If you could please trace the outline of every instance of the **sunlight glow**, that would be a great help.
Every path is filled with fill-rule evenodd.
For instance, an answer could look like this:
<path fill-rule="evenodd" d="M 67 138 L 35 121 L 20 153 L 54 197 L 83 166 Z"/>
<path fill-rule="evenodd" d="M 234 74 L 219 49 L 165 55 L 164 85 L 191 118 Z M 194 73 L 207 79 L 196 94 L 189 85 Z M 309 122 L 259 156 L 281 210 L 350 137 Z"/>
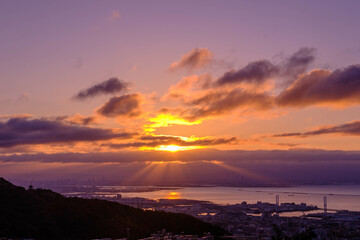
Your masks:
<path fill-rule="evenodd" d="M 181 195 L 179 192 L 171 192 L 166 195 L 166 199 L 180 199 Z"/>
<path fill-rule="evenodd" d="M 155 131 L 155 128 L 163 127 L 167 127 L 173 125 L 194 125 L 199 124 L 202 122 L 200 120 L 194 121 L 192 122 L 185 119 L 183 119 L 177 116 L 175 116 L 171 114 L 159 114 L 155 118 L 151 118 L 148 120 L 152 123 L 151 124 L 145 125 L 145 131 L 147 132 L 151 132 Z"/>
<path fill-rule="evenodd" d="M 187 162 L 179 161 L 147 161 L 144 163 L 152 165 L 156 164 L 154 165 L 158 164 L 162 165 L 163 164 L 187 164 Z"/>
<path fill-rule="evenodd" d="M 182 136 L 168 135 L 158 135 L 151 133 L 147 133 L 146 136 L 161 137 L 165 137 L 174 138 L 174 141 L 169 140 L 168 142 L 165 142 L 161 145 L 154 147 L 150 147 L 146 146 L 138 148 L 141 150 L 153 150 L 164 151 L 175 152 L 185 150 L 189 150 L 203 148 L 206 146 L 192 145 L 191 146 L 191 142 L 194 142 L 202 139 L 206 139 L 207 138 L 191 136 L 189 137 Z"/>
<path fill-rule="evenodd" d="M 181 147 L 180 146 L 172 145 L 166 145 L 168 146 L 161 145 L 163 146 L 159 146 L 159 150 L 174 152 L 181 150 Z"/>
<path fill-rule="evenodd" d="M 161 146 L 153 147 L 141 147 L 140 150 L 151 150 L 162 151 L 175 152 L 187 150 L 191 150 L 195 149 L 204 148 L 201 146 L 186 146 L 168 145 L 159 145 Z"/>

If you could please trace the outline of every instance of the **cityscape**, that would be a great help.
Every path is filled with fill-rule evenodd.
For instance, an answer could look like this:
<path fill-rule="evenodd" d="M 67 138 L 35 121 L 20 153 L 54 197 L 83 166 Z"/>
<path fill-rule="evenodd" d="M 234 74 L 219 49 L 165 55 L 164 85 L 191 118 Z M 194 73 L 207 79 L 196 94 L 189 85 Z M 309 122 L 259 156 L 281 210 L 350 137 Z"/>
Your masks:
<path fill-rule="evenodd" d="M 278 194 L 275 195 L 275 204 L 259 201 L 253 204 L 245 202 L 237 204 L 231 204 L 221 205 L 206 201 L 183 199 L 178 198 L 177 188 L 123 187 L 122 192 L 131 192 L 171 190 L 166 199 L 151 199 L 136 197 L 124 197 L 120 194 L 115 195 L 108 192 L 101 192 L 101 188 L 77 187 L 75 193 L 64 192 L 64 195 L 71 197 L 92 198 L 98 198 L 116 202 L 145 210 L 181 213 L 191 215 L 204 221 L 224 228 L 232 237 L 232 239 L 260 239 L 287 238 L 292 239 L 296 237 L 326 239 L 356 239 L 360 234 L 360 211 L 334 210 L 327 211 L 327 196 L 323 197 L 323 206 L 314 206 L 303 203 L 298 204 L 292 203 L 281 203 Z M 165 235 L 169 239 L 209 239 L 209 236 L 199 238 L 195 236 L 172 236 L 170 233 L 163 232 L 152 235 L 154 236 L 145 239 L 164 239 Z M 71 190 L 67 187 L 62 189 L 62 191 Z M 281 216 L 282 213 L 287 213 L 289 216 Z"/>
<path fill-rule="evenodd" d="M 146 211 L 157 211 L 190 215 L 200 220 L 222 228 L 226 230 L 226 234 L 220 237 L 224 239 L 343 239 L 357 239 L 360 233 L 360 211 L 354 211 L 328 208 L 327 198 L 333 194 L 322 195 L 323 204 L 318 206 L 304 203 L 286 202 L 281 202 L 280 195 L 285 193 L 291 196 L 300 193 L 292 192 L 284 192 L 280 193 L 272 192 L 267 193 L 274 198 L 272 203 L 259 201 L 252 203 L 244 201 L 234 204 L 221 204 L 203 200 L 181 199 L 181 191 L 185 187 L 125 186 L 101 186 L 93 183 L 89 185 L 63 184 L 63 181 L 52 185 L 36 184 L 44 188 L 49 188 L 69 198 L 98 199 L 114 202 Z M 167 232 L 166 229 L 161 229 L 144 239 L 215 239 L 210 233 L 206 233 L 202 236 Z M 139 197 L 128 197 L 127 194 L 152 193 L 159 192 L 165 194 L 164 198 L 154 199 Z M 214 188 L 211 186 L 204 186 L 201 188 Z M 33 186 L 29 186 L 29 190 L 36 188 Z M 239 189 L 243 194 L 243 189 Z"/>

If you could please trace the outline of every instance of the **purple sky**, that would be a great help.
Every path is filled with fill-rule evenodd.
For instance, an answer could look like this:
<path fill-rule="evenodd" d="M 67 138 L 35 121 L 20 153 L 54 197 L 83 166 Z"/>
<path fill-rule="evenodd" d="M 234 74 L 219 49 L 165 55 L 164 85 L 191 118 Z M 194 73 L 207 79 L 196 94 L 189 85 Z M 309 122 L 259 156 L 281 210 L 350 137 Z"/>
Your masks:
<path fill-rule="evenodd" d="M 335 150 L 358 154 L 360 143 L 360 30 L 359 1 L 133 1 L 24 1 L 2 0 L 0 7 L 0 162 L 13 154 L 51 154 L 74 153 L 138 152 L 164 150 L 184 150 L 198 148 L 222 149 L 225 156 L 207 160 L 211 155 L 204 155 L 204 161 L 223 161 L 225 165 L 229 150 L 269 150 L 294 151 L 292 157 L 300 149 L 320 149 L 330 152 L 323 155 L 326 159 Z M 31 158 L 29 162 L 45 170 L 57 168 Z M 358 164 L 359 158 L 354 156 L 351 164 L 341 162 L 342 156 L 335 160 L 345 168 Z M 24 173 L 20 165 L 0 172 Z M 175 161 L 187 161 L 180 157 Z"/>

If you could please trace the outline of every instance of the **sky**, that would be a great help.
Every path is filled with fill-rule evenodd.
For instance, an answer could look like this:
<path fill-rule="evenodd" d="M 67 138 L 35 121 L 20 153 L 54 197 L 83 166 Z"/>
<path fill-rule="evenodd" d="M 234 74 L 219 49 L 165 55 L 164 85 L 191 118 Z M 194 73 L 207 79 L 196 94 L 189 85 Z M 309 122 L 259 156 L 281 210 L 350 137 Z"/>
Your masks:
<path fill-rule="evenodd" d="M 202 183 L 243 184 L 251 181 L 272 184 L 294 182 L 359 182 L 360 140 L 360 60 L 359 1 L 202 1 L 23 1 L 3 0 L 0 5 L 0 175 L 11 178 L 107 178 L 125 182 L 167 184 L 190 182 Z"/>

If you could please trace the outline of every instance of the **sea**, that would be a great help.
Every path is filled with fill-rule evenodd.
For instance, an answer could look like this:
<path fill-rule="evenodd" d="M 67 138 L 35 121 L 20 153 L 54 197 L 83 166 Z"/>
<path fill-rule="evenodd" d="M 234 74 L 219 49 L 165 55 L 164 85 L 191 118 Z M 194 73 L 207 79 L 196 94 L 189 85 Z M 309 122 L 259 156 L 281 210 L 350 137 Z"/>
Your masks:
<path fill-rule="evenodd" d="M 286 187 L 225 187 L 221 186 L 207 187 L 188 187 L 172 189 L 166 189 L 149 192 L 134 192 L 120 193 L 124 197 L 138 197 L 154 199 L 175 198 L 199 200 L 210 201 L 214 203 L 223 205 L 241 203 L 244 201 L 248 203 L 257 203 L 258 201 L 272 203 L 276 203 L 276 195 L 279 195 L 279 199 L 280 203 L 304 203 L 322 208 L 324 207 L 324 197 L 326 197 L 327 203 L 327 207 L 329 211 L 341 210 L 360 211 L 360 185 L 354 185 L 310 185 Z"/>

